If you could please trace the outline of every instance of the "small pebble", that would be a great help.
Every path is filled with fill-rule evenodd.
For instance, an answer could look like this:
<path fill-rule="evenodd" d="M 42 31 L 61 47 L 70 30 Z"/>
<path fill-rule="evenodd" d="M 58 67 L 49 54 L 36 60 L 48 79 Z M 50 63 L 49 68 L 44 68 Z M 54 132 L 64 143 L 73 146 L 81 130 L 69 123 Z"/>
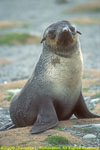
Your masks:
<path fill-rule="evenodd" d="M 83 139 L 88 139 L 95 138 L 97 137 L 93 134 L 88 134 L 84 136 L 83 135 Z"/>
<path fill-rule="evenodd" d="M 92 126 L 96 128 L 100 128 L 100 124 L 93 124 Z"/>
<path fill-rule="evenodd" d="M 91 103 L 96 103 L 100 101 L 100 98 L 95 98 L 97 99 L 93 99 L 92 98 Z"/>
<path fill-rule="evenodd" d="M 10 93 L 15 94 L 19 92 L 20 92 L 21 89 L 17 89 L 19 88 L 15 89 L 11 89 L 6 92 Z"/>
<path fill-rule="evenodd" d="M 7 84 L 7 81 L 4 81 L 4 84 Z"/>

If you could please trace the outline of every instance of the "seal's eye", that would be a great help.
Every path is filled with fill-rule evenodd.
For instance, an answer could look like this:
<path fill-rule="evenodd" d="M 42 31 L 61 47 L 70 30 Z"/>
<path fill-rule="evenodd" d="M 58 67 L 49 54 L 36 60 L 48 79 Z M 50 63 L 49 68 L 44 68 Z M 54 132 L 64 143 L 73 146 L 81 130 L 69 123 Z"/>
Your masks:
<path fill-rule="evenodd" d="M 74 36 L 76 33 L 76 31 L 74 27 L 72 26 L 70 26 L 70 30 Z"/>
<path fill-rule="evenodd" d="M 70 29 L 72 32 L 75 32 L 75 28 L 71 26 Z"/>
<path fill-rule="evenodd" d="M 49 32 L 48 30 L 48 35 L 50 39 L 54 39 L 56 36 L 56 30 L 50 30 Z"/>

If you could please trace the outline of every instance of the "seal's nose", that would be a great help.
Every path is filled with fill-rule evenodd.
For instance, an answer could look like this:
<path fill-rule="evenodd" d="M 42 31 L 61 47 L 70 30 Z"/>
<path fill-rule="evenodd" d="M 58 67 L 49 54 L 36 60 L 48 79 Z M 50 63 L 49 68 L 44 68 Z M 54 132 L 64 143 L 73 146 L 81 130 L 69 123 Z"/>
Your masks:
<path fill-rule="evenodd" d="M 65 33 L 72 33 L 70 34 L 75 35 L 76 33 L 75 28 L 74 27 L 72 31 L 71 28 L 66 26 L 67 27 L 65 27 L 61 30 Z"/>
<path fill-rule="evenodd" d="M 68 32 L 69 30 L 69 28 L 67 26 L 63 28 L 62 31 L 64 32 Z"/>

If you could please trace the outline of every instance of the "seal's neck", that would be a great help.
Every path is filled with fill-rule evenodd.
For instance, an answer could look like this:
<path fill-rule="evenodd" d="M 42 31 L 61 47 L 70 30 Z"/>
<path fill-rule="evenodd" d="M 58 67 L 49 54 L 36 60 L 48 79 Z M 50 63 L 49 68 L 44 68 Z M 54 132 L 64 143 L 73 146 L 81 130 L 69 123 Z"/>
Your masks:
<path fill-rule="evenodd" d="M 48 45 L 45 43 L 44 42 L 43 48 L 43 52 L 46 52 L 44 53 L 48 52 L 52 52 L 62 57 L 70 57 L 79 50 L 80 44 L 79 46 L 79 41 L 75 41 L 75 42 L 68 46 L 54 46 Z"/>

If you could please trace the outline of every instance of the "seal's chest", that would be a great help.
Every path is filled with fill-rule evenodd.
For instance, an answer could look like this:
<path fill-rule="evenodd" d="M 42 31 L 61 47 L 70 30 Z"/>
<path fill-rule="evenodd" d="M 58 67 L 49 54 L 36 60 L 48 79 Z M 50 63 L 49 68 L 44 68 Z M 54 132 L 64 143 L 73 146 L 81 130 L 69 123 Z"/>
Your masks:
<path fill-rule="evenodd" d="M 82 64 L 80 59 L 79 58 L 79 57 L 66 58 L 57 56 L 53 56 L 53 58 L 52 56 L 49 64 L 48 62 L 47 71 L 47 77 L 51 84 L 53 89 L 57 89 L 55 90 L 59 92 L 65 91 L 66 87 L 68 89 L 72 89 L 76 88 L 76 87 L 80 81 L 81 77 L 82 66 L 80 65 Z"/>

